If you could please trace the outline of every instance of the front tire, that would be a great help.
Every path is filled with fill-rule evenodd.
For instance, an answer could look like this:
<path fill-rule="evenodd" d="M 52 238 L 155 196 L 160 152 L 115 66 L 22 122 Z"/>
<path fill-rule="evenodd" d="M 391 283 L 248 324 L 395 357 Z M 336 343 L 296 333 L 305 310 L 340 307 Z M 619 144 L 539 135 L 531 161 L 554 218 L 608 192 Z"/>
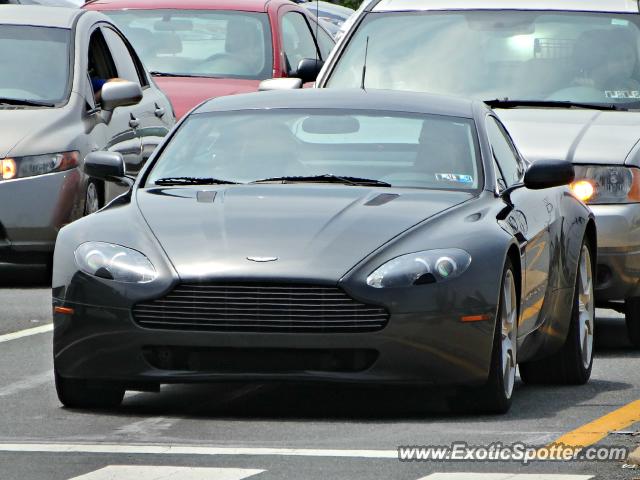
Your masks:
<path fill-rule="evenodd" d="M 595 316 L 595 303 L 593 273 L 593 267 L 590 243 L 585 239 L 582 245 L 574 293 L 574 297 L 569 330 L 566 341 L 561 350 L 549 357 L 537 361 L 527 362 L 520 365 L 520 374 L 523 381 L 529 384 L 582 385 L 588 381 L 592 372 Z"/>
<path fill-rule="evenodd" d="M 86 216 L 96 212 L 100 209 L 102 205 L 101 196 L 101 192 L 99 184 L 94 180 L 90 180 L 87 185 L 85 196 L 85 200 L 84 215 Z"/>
<path fill-rule="evenodd" d="M 449 407 L 456 412 L 463 412 L 501 414 L 508 412 L 511 406 L 517 366 L 517 330 L 519 306 L 514 270 L 510 260 L 507 260 L 503 273 L 501 285 L 498 312 L 493 337 L 493 345 L 489 376 L 485 385 L 477 389 L 467 389 L 448 401 Z"/>
<path fill-rule="evenodd" d="M 640 297 L 635 297 L 625 300 L 625 320 L 629 339 L 632 345 L 636 348 L 640 348 Z"/>
<path fill-rule="evenodd" d="M 55 371 L 55 383 L 57 395 L 60 401 L 65 407 L 81 409 L 106 408 L 115 408 L 121 404 L 125 393 L 125 389 L 117 386 L 93 384 L 83 380 L 63 378 Z"/>

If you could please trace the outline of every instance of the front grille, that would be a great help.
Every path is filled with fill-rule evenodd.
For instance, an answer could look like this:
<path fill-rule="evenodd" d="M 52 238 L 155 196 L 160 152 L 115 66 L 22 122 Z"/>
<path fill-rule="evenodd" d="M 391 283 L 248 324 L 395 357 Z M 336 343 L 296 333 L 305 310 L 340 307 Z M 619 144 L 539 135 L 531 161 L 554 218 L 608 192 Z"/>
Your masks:
<path fill-rule="evenodd" d="M 306 332 L 313 333 L 368 332 L 380 330 L 386 325 L 389 315 L 385 308 L 360 303 L 351 298 L 339 288 L 333 287 L 299 285 L 243 284 L 225 285 L 181 284 L 163 298 L 138 304 L 133 309 L 134 320 L 142 327 L 158 329 L 247 332 Z"/>

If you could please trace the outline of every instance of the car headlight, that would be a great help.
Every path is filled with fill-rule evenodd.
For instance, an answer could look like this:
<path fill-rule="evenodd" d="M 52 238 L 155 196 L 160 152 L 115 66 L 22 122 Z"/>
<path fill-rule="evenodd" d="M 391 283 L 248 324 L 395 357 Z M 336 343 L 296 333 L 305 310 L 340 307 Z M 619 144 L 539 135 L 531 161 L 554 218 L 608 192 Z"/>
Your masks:
<path fill-rule="evenodd" d="M 631 168 L 620 166 L 575 166 L 575 181 L 569 186 L 576 197 L 588 204 L 609 204 L 632 203 L 640 202 L 640 170 L 636 168 Z"/>
<path fill-rule="evenodd" d="M 75 259 L 78 266 L 82 271 L 90 275 L 125 283 L 147 283 L 156 279 L 157 273 L 154 267 L 147 257 L 135 250 L 118 245 L 100 242 L 85 242 L 75 250 Z"/>
<path fill-rule="evenodd" d="M 75 151 L 60 153 L 41 155 L 7 158 L 1 159 L 2 173 L 2 180 L 9 180 L 19 178 L 29 177 L 68 170 L 78 166 L 79 152 Z"/>
<path fill-rule="evenodd" d="M 470 254 L 460 249 L 454 248 L 450 249 L 443 249 L 423 251 L 397 257 L 387 262 L 378 268 L 367 277 L 367 285 L 376 288 L 408 287 L 414 285 L 421 285 L 448 280 L 460 276 L 469 267 L 472 258 Z"/>

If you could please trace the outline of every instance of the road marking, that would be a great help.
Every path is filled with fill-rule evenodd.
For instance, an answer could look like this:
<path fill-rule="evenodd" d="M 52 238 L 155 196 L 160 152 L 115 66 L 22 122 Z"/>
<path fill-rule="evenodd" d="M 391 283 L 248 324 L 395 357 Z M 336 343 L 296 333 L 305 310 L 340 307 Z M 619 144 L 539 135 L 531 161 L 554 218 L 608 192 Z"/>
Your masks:
<path fill-rule="evenodd" d="M 51 370 L 35 375 L 31 376 L 19 381 L 0 387 L 0 397 L 4 397 L 16 394 L 28 390 L 30 390 L 44 384 L 52 382 L 53 378 L 53 371 Z"/>
<path fill-rule="evenodd" d="M 397 450 L 348 450 L 277 448 L 214 447 L 208 447 L 184 445 L 160 445 L 156 444 L 146 445 L 96 444 L 63 444 L 49 443 L 45 444 L 35 443 L 16 444 L 12 443 L 0 443 L 0 452 L 78 453 L 119 454 L 185 455 L 199 455 L 218 456 L 222 455 L 245 456 L 297 456 L 320 457 L 368 458 L 385 459 L 398 459 Z"/>
<path fill-rule="evenodd" d="M 610 432 L 623 429 L 637 422 L 640 422 L 640 400 L 636 400 L 616 410 L 561 436 L 549 445 L 560 444 L 573 447 L 586 447 L 595 444 L 607 436 Z"/>
<path fill-rule="evenodd" d="M 166 417 L 154 417 L 128 424 L 115 430 L 113 435 L 120 436 L 137 436 L 148 439 L 161 434 L 172 427 L 179 419 L 170 419 Z"/>
<path fill-rule="evenodd" d="M 552 474 L 516 474 L 494 473 L 435 473 L 418 480 L 588 480 L 594 477 L 591 475 L 574 475 Z"/>
<path fill-rule="evenodd" d="M 23 330 L 7 334 L 0 335 L 0 343 L 8 342 L 9 341 L 19 339 L 25 337 L 43 333 L 51 332 L 53 329 L 53 324 L 48 324 L 41 326 Z"/>
<path fill-rule="evenodd" d="M 240 480 L 263 472 L 265 470 L 225 468 L 206 468 L 184 467 L 162 466 L 136 466 L 110 465 L 99 470 L 75 477 L 69 480 Z"/>

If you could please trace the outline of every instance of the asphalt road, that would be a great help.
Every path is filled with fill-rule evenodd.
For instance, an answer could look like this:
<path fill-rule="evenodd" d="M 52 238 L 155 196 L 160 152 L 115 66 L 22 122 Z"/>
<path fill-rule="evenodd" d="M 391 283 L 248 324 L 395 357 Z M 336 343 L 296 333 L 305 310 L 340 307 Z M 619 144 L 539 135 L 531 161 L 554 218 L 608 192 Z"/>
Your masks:
<path fill-rule="evenodd" d="M 52 384 L 51 333 L 47 332 L 15 338 L 6 335 L 51 323 L 48 288 L 47 287 L 0 288 L 0 480 L 151 480 L 314 479 L 441 479 L 494 480 L 509 478 L 536 480 L 633 479 L 640 477 L 640 469 L 623 468 L 623 462 L 535 462 L 527 466 L 514 462 L 400 462 L 394 454 L 399 445 L 443 445 L 463 441 L 473 445 L 520 442 L 543 446 L 571 431 L 640 398 L 640 353 L 627 347 L 623 321 L 609 311 L 599 311 L 597 356 L 591 383 L 582 387 L 530 387 L 518 383 L 512 412 L 503 416 L 461 416 L 446 412 L 441 392 L 410 389 L 368 389 L 328 386 L 306 387 L 286 385 L 218 385 L 165 387 L 160 394 L 142 393 L 128 394 L 121 409 L 88 413 L 61 408 Z M 607 436 L 599 444 L 632 447 L 640 441 L 630 434 L 640 429 L 639 423 Z M 443 477 L 438 472 L 482 472 L 504 475 Z M 505 477 L 507 473 L 530 476 Z M 548 477 L 533 474 L 555 474 Z"/>

